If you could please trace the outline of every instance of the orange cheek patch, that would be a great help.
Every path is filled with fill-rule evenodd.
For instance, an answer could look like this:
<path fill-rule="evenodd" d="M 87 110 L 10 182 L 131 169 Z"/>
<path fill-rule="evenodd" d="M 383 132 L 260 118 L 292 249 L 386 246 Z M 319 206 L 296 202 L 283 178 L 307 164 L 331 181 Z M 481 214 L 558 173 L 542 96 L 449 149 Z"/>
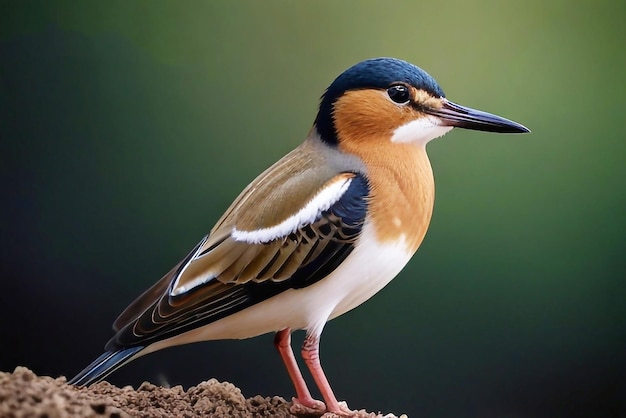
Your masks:
<path fill-rule="evenodd" d="M 339 138 L 349 138 L 354 141 L 360 141 L 366 138 L 370 139 L 374 136 L 390 136 L 396 128 L 418 117 L 418 113 L 409 106 L 399 106 L 393 103 L 387 96 L 384 90 L 356 90 L 347 92 L 337 100 L 334 106 L 333 117 Z"/>

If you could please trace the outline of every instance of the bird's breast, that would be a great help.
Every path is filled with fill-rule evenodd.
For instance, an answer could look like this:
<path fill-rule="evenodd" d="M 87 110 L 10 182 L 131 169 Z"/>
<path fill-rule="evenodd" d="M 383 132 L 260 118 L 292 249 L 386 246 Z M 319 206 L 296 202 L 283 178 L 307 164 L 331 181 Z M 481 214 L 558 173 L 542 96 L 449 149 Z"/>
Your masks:
<path fill-rule="evenodd" d="M 361 158 L 365 163 L 370 190 L 368 217 L 374 228 L 376 238 L 382 243 L 403 243 L 411 254 L 415 252 L 425 236 L 432 214 L 434 202 L 434 181 L 431 166 L 424 147 L 411 144 L 396 144 L 379 141 L 371 141 L 371 143 L 362 143 L 357 147 L 344 146 Z"/>

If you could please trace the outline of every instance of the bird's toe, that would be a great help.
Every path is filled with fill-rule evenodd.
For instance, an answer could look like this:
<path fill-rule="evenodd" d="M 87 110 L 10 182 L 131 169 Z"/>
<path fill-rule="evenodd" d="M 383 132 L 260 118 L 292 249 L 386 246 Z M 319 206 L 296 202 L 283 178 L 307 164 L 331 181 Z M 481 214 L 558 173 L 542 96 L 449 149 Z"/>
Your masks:
<path fill-rule="evenodd" d="M 312 398 L 302 398 L 302 399 L 293 397 L 292 400 L 292 404 L 289 409 L 292 414 L 297 415 L 305 415 L 322 416 L 327 410 L 326 406 L 323 401 L 316 400 Z"/>
<path fill-rule="evenodd" d="M 363 411 L 354 411 L 350 409 L 345 401 L 338 401 L 334 407 L 328 407 L 329 411 L 323 414 L 321 418 L 342 418 L 346 417 L 357 418 L 369 418 L 370 416 L 369 414 Z"/>

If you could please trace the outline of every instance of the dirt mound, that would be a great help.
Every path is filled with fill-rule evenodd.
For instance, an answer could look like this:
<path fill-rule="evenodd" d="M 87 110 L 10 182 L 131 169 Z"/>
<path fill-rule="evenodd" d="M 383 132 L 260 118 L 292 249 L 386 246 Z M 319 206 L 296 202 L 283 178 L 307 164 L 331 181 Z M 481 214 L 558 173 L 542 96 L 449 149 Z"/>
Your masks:
<path fill-rule="evenodd" d="M 66 384 L 65 377 L 55 378 L 38 376 L 25 367 L 17 367 L 13 373 L 0 373 L 0 417 L 14 418 L 41 417 L 51 418 L 80 417 L 103 417 L 116 418 L 139 417 L 143 418 L 176 417 L 294 417 L 289 411 L 291 403 L 280 397 L 267 397 L 257 396 L 247 399 L 242 395 L 241 390 L 232 384 L 212 379 L 189 388 L 186 392 L 180 385 L 170 388 L 161 387 L 145 382 L 136 390 L 129 386 L 119 388 L 106 382 L 101 382 L 88 387 L 78 388 Z M 381 417 L 383 415 L 359 411 L 355 417 Z M 386 418 L 395 417 L 389 413 Z"/>

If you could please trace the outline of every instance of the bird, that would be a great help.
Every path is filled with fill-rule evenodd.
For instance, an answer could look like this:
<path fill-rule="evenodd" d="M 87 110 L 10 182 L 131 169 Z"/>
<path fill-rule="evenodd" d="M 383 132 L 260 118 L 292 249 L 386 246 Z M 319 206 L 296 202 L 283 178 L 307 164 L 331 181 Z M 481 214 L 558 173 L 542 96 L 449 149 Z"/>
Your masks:
<path fill-rule="evenodd" d="M 364 60 L 342 72 L 323 93 L 313 125 L 303 142 L 262 173 L 243 190 L 207 235 L 168 273 L 131 303 L 113 323 L 114 335 L 105 346 L 105 352 L 68 382 L 79 387 L 101 380 L 120 367 L 141 356 L 165 348 L 194 342 L 225 339 L 243 339 L 270 333 L 296 391 L 291 408 L 294 413 L 333 414 L 346 417 L 353 413 L 344 402 L 339 403 L 320 364 L 319 339 L 326 323 L 364 303 L 396 277 L 420 246 L 430 223 L 434 202 L 434 178 L 425 145 L 456 127 L 496 133 L 526 133 L 530 130 L 517 122 L 451 102 L 434 79 L 422 69 L 402 59 L 383 57 Z M 324 400 L 313 399 L 291 347 L 291 334 L 298 329 L 306 332 L 300 354 Z"/>

